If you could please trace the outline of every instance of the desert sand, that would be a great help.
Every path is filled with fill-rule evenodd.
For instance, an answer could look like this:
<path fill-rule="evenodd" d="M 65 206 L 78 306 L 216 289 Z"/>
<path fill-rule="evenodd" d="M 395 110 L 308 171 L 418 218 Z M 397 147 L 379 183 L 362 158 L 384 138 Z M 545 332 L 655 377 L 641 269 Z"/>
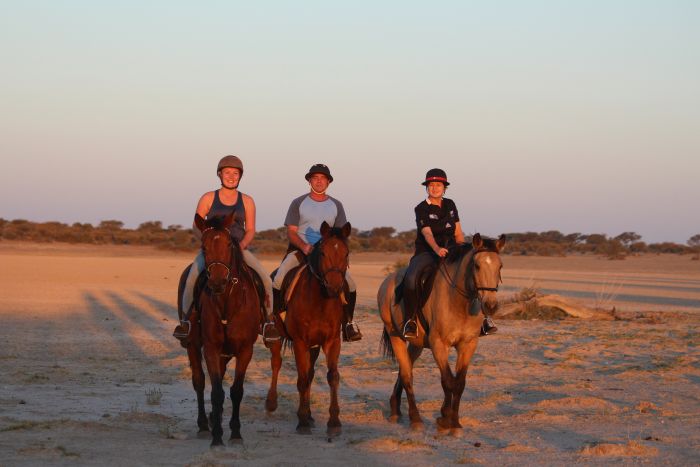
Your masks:
<path fill-rule="evenodd" d="M 351 269 L 359 290 L 357 318 L 365 337 L 361 342 L 343 345 L 341 356 L 341 436 L 330 441 L 325 436 L 328 402 L 324 357 L 320 357 L 312 393 L 312 413 L 318 424 L 310 436 L 296 435 L 296 374 L 292 355 L 287 353 L 280 378 L 280 406 L 274 414 L 265 413 L 264 400 L 269 380 L 269 353 L 259 341 L 247 376 L 241 414 L 243 443 L 211 451 L 209 436 L 197 436 L 196 409 L 186 354 L 170 333 L 176 322 L 175 300 L 177 279 L 192 255 L 134 247 L 33 244 L 0 241 L 0 465 L 426 465 L 459 464 L 519 465 L 609 464 L 697 465 L 700 461 L 700 262 L 681 256 L 643 256 L 614 261 L 593 257 L 542 258 L 505 256 L 501 296 L 505 299 L 524 286 L 576 298 L 588 307 L 617 308 L 618 320 L 498 321 L 499 334 L 482 338 L 468 374 L 461 410 L 462 434 L 457 437 L 438 433 L 434 424 L 441 402 L 439 374 L 428 350 L 419 359 L 414 375 L 418 402 L 426 423 L 425 432 L 410 432 L 406 418 L 397 425 L 387 422 L 389 393 L 396 377 L 396 365 L 378 353 L 381 323 L 376 311 L 375 294 L 387 268 L 406 255 L 360 254 L 352 256 Z M 271 270 L 278 258 L 266 258 L 263 264 Z M 230 416 L 231 404 L 227 399 L 224 419 Z"/>

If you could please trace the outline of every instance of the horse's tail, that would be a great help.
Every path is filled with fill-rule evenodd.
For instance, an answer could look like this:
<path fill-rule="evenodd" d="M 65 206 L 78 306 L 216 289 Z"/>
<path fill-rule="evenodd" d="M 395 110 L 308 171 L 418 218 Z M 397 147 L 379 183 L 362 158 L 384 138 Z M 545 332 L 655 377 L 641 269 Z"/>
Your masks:
<path fill-rule="evenodd" d="M 282 340 L 282 349 L 284 354 L 288 350 L 289 350 L 293 353 L 294 348 L 293 345 L 293 340 L 287 337 L 283 337 Z"/>
<path fill-rule="evenodd" d="M 390 337 L 385 327 L 382 336 L 380 343 L 380 350 L 384 357 L 388 357 L 395 362 L 396 358 L 393 347 L 391 343 Z"/>

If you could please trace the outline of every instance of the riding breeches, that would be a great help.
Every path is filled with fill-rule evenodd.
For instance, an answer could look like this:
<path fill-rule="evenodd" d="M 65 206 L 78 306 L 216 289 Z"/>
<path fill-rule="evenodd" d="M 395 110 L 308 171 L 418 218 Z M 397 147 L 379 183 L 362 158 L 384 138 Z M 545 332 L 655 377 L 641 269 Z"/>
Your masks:
<path fill-rule="evenodd" d="M 194 288 L 198 277 L 205 268 L 204 254 L 200 251 L 194 260 L 185 284 L 182 299 L 182 308 L 186 314 L 193 302 Z M 260 277 L 263 283 L 267 297 L 272 297 L 272 282 L 259 260 L 247 249 L 242 250 L 243 261 L 256 272 Z M 263 306 L 267 309 L 264 302 Z"/>
<path fill-rule="evenodd" d="M 272 287 L 278 290 L 281 289 L 284 278 L 289 271 L 300 264 L 300 263 L 297 257 L 296 250 L 288 253 L 280 265 L 272 282 Z M 345 277 L 348 286 L 349 292 L 356 292 L 356 285 L 348 270 L 346 270 Z"/>
<path fill-rule="evenodd" d="M 412 257 L 405 273 L 403 281 L 403 293 L 409 306 L 414 307 L 418 306 L 419 300 L 418 294 L 420 287 L 419 282 L 424 271 L 431 265 L 435 263 L 436 254 L 429 252 L 423 252 Z M 410 315 L 417 310 L 408 310 Z"/>

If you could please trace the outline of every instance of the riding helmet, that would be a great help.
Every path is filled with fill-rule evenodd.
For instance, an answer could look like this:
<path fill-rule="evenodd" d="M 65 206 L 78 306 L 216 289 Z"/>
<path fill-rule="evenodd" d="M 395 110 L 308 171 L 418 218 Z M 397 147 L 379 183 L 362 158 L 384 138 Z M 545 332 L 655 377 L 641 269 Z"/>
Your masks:
<path fill-rule="evenodd" d="M 425 180 L 421 185 L 427 186 L 431 182 L 442 182 L 446 188 L 449 184 L 445 171 L 441 169 L 437 168 L 433 168 L 426 173 Z"/>
<path fill-rule="evenodd" d="M 222 158 L 219 162 L 217 168 L 217 174 L 224 168 L 228 167 L 235 168 L 239 168 L 241 177 L 243 174 L 243 164 L 241 160 L 237 156 L 233 155 L 227 155 Z"/>
<path fill-rule="evenodd" d="M 305 178 L 308 182 L 312 175 L 318 173 L 328 176 L 329 182 L 333 182 L 333 178 L 328 167 L 324 164 L 317 163 L 313 165 L 305 176 Z"/>

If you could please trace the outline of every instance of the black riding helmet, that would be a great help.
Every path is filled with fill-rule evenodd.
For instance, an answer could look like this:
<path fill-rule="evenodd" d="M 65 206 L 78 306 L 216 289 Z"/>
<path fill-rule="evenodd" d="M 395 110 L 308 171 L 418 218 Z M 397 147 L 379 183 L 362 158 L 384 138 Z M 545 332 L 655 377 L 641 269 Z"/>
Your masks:
<path fill-rule="evenodd" d="M 421 185 L 426 186 L 431 182 L 439 182 L 443 183 L 445 187 L 449 186 L 449 182 L 447 180 L 447 176 L 444 170 L 437 168 L 433 168 L 426 173 L 425 180 Z"/>
<path fill-rule="evenodd" d="M 309 170 L 305 177 L 308 182 L 312 175 L 319 173 L 324 175 L 328 177 L 329 182 L 333 182 L 333 178 L 328 167 L 324 164 L 314 164 Z"/>

